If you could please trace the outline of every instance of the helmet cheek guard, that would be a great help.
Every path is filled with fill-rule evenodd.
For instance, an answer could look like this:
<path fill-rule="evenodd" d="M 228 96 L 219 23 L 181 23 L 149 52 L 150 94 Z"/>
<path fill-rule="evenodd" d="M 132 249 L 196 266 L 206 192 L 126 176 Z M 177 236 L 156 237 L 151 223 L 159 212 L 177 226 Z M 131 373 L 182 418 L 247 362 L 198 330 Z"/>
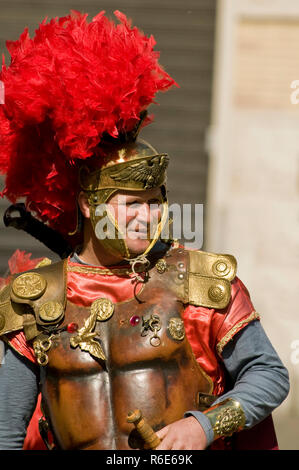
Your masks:
<path fill-rule="evenodd" d="M 131 253 L 126 242 L 125 227 L 120 227 L 114 215 L 108 207 L 107 202 L 118 191 L 143 191 L 155 188 L 161 188 L 162 214 L 160 220 L 156 222 L 154 227 L 149 236 L 149 244 L 146 250 L 137 257 L 145 256 L 153 247 L 159 239 L 168 216 L 168 205 L 166 193 L 166 171 L 169 161 L 168 154 L 160 154 L 149 144 L 140 140 L 135 142 L 105 148 L 103 161 L 108 161 L 101 168 L 93 171 L 85 167 L 81 168 L 80 175 L 80 181 L 81 189 L 87 193 L 90 207 L 90 217 L 92 226 L 101 246 L 108 252 L 120 259 L 130 259 L 135 258 L 136 254 Z"/>

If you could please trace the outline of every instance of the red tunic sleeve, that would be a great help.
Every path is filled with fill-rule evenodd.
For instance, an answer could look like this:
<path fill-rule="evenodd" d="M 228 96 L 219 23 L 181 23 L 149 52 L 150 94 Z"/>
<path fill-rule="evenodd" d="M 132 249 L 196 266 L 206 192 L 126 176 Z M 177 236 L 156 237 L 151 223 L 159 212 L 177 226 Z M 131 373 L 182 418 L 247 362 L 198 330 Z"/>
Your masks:
<path fill-rule="evenodd" d="M 37 364 L 37 362 L 32 345 L 31 344 L 27 342 L 25 335 L 23 331 L 20 331 L 16 332 L 10 333 L 6 335 L 6 339 L 7 341 L 13 349 L 23 356 L 24 356 L 32 362 L 36 364 Z"/>
<path fill-rule="evenodd" d="M 231 299 L 227 307 L 223 310 L 219 310 L 208 308 L 188 305 L 184 312 L 183 317 L 186 334 L 197 361 L 202 368 L 211 378 L 214 384 L 214 388 L 213 393 L 217 396 L 225 392 L 225 372 L 221 357 L 222 352 L 224 347 L 234 336 L 239 331 L 243 328 L 250 322 L 259 318 L 259 316 L 255 311 L 246 288 L 239 278 L 235 278 L 231 286 Z"/>
<path fill-rule="evenodd" d="M 223 313 L 215 312 L 215 330 L 214 330 L 216 350 L 219 356 L 221 356 L 224 347 L 234 336 L 237 333 L 249 323 L 254 320 L 259 320 L 260 318 L 259 314 L 255 311 L 254 307 L 250 299 L 250 296 L 248 291 L 240 279 L 236 278 L 235 279 L 232 284 L 232 294 L 230 303 Z"/>

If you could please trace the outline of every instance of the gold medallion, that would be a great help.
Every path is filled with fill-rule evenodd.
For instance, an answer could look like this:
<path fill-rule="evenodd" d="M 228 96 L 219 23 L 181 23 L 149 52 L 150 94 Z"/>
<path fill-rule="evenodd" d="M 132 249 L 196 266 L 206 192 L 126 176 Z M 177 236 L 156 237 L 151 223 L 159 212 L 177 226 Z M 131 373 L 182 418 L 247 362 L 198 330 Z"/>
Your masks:
<path fill-rule="evenodd" d="M 184 325 L 183 320 L 177 317 L 171 317 L 168 324 L 168 329 L 170 334 L 173 339 L 181 341 L 184 339 L 185 335 Z"/>
<path fill-rule="evenodd" d="M 45 291 L 47 286 L 47 282 L 44 277 L 37 273 L 30 272 L 22 274 L 15 279 L 12 285 L 12 289 L 14 294 L 18 297 L 25 299 L 36 299 L 40 297 Z"/>
<path fill-rule="evenodd" d="M 222 277 L 226 276 L 230 271 L 230 266 L 223 260 L 218 260 L 213 264 L 212 269 L 213 273 L 217 276 Z"/>
<path fill-rule="evenodd" d="M 208 291 L 208 295 L 211 300 L 217 302 L 219 302 L 223 299 L 225 295 L 225 291 L 224 287 L 220 284 L 215 284 L 211 286 Z"/>
<path fill-rule="evenodd" d="M 46 302 L 40 307 L 39 312 L 39 316 L 41 320 L 47 322 L 51 322 L 55 321 L 59 319 L 63 313 L 63 307 L 61 303 L 57 301 L 50 301 Z"/>
<path fill-rule="evenodd" d="M 98 321 L 104 321 L 108 319 L 113 315 L 114 311 L 114 305 L 112 301 L 110 299 L 106 298 L 99 298 L 94 301 L 91 305 L 91 314 L 96 313 L 96 317 Z"/>

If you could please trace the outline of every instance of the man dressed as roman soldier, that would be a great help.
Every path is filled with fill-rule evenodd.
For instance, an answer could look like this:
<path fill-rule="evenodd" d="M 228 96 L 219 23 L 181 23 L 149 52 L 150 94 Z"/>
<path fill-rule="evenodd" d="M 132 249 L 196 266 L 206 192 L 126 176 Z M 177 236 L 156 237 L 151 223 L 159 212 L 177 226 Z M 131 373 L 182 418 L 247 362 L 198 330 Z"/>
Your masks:
<path fill-rule="evenodd" d="M 5 344 L 5 358 L 0 370 L 0 449 L 7 449 L 94 449 L 271 449 L 278 448 L 270 413 L 286 398 L 289 386 L 288 374 L 267 337 L 245 287 L 236 275 L 236 261 L 233 256 L 186 249 L 162 235 L 168 221 L 166 173 L 170 158 L 140 138 L 141 129 L 152 120 L 146 111 L 158 92 L 167 90 L 176 83 L 159 64 L 154 38 L 146 36 L 117 11 L 118 25 L 101 12 L 88 23 L 86 15 L 74 12 L 65 17 L 42 22 L 31 40 L 26 29 L 18 41 L 6 43 L 12 59 L 9 66 L 3 65 L 0 79 L 5 85 L 5 104 L 0 106 L 0 170 L 5 176 L 4 196 L 13 204 L 5 213 L 4 223 L 26 230 L 61 256 L 60 262 L 44 260 L 22 272 L 13 272 L 0 291 L 0 335 Z M 45 444 L 37 436 L 37 421 Z M 21 217 L 12 216 L 18 210 Z"/>

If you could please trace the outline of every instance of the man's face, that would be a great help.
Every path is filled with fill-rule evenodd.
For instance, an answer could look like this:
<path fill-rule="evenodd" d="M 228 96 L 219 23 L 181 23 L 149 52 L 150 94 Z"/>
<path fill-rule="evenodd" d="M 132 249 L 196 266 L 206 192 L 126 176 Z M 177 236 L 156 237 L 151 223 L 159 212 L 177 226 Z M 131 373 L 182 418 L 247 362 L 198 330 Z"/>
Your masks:
<path fill-rule="evenodd" d="M 125 241 L 129 250 L 133 254 L 139 254 L 145 252 L 149 245 L 156 231 L 157 225 L 161 219 L 162 211 L 162 197 L 160 188 L 155 188 L 143 191 L 119 191 L 110 198 L 106 204 L 109 211 L 114 216 L 121 231 L 124 235 Z"/>

